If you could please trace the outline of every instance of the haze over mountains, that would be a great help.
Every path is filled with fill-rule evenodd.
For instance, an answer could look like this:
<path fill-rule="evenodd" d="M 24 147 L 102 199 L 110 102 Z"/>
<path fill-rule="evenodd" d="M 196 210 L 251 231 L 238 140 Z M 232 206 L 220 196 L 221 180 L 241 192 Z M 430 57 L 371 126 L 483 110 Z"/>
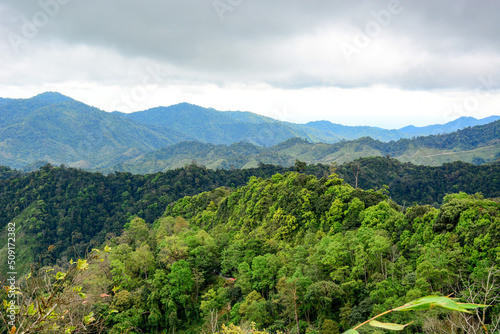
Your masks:
<path fill-rule="evenodd" d="M 109 113 L 87 105 L 55 92 L 47 92 L 28 99 L 0 98 L 0 164 L 18 168 L 41 161 L 89 169 L 110 171 L 117 169 L 139 172 L 151 172 L 182 166 L 194 160 L 214 168 L 247 167 L 254 166 L 260 162 L 270 162 L 289 165 L 296 159 L 311 162 L 342 162 L 369 155 L 393 155 L 401 160 L 427 164 L 438 164 L 453 159 L 479 163 L 495 160 L 499 153 L 499 115 L 479 120 L 471 117 L 463 117 L 445 124 L 422 127 L 409 126 L 396 130 L 365 126 L 345 126 L 325 121 L 318 121 L 301 124 L 288 123 L 248 112 L 232 111 L 219 111 L 185 103 L 126 114 L 118 112 Z M 407 139 L 414 137 L 450 133 L 467 127 L 480 125 L 484 128 L 465 129 L 454 135 L 442 135 L 425 138 Z"/>
<path fill-rule="evenodd" d="M 391 156 L 403 162 L 433 166 L 437 166 L 448 162 L 461 161 L 478 164 L 494 161 L 500 157 L 500 120 L 485 125 L 470 127 L 447 134 L 426 136 L 422 136 L 412 139 L 401 139 L 397 141 L 384 142 L 367 137 L 363 137 L 355 140 L 338 142 L 334 144 L 322 143 L 313 143 L 297 137 L 292 138 L 271 147 L 261 147 L 248 143 L 242 142 L 229 145 L 194 142 L 182 142 L 147 153 L 114 166 L 107 171 L 128 171 L 136 173 L 149 173 L 182 167 L 194 161 L 213 169 L 246 168 L 257 167 L 259 163 L 276 164 L 287 166 L 293 165 L 297 159 L 310 163 L 327 163 L 334 162 L 340 164 L 364 157 L 385 156 Z"/>

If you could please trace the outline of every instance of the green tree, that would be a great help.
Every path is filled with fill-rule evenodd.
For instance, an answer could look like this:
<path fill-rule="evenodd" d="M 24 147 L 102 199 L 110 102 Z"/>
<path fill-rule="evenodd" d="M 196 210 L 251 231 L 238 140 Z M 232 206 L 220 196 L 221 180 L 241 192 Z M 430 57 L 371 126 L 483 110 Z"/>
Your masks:
<path fill-rule="evenodd" d="M 173 263 L 171 271 L 167 276 L 170 287 L 169 293 L 172 298 L 177 304 L 179 308 L 183 308 L 185 312 L 186 321 L 190 322 L 191 320 L 189 317 L 192 310 L 192 305 L 190 301 L 190 295 L 192 291 L 194 286 L 194 282 L 193 278 L 192 271 L 187 261 L 183 260 Z"/>
<path fill-rule="evenodd" d="M 209 289 L 202 297 L 200 308 L 206 319 L 206 322 L 209 326 L 209 328 L 212 333 L 217 333 L 219 326 L 219 321 L 222 312 L 220 312 L 223 307 L 226 311 L 230 308 L 229 297 L 226 289 L 221 287 L 216 291 L 213 289 Z"/>
<path fill-rule="evenodd" d="M 268 316 L 267 305 L 266 301 L 257 291 L 253 290 L 246 297 L 244 301 L 239 308 L 239 312 L 244 320 L 251 322 L 255 322 L 257 325 L 259 327 L 265 324 L 268 320 Z"/>

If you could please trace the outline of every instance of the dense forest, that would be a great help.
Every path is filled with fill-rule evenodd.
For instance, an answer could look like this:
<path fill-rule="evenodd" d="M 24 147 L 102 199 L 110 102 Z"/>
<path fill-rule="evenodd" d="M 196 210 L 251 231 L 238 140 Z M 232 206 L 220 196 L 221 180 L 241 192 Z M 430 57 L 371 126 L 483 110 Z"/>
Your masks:
<path fill-rule="evenodd" d="M 336 172 L 351 185 L 366 189 L 381 188 L 388 185 L 389 197 L 400 205 L 425 204 L 437 205 L 441 203 L 445 194 L 454 193 L 461 191 L 471 194 L 478 192 L 482 193 L 485 197 L 500 197 L 500 166 L 496 164 L 487 164 L 476 166 L 471 164 L 458 161 L 437 166 L 416 165 L 409 163 L 402 163 L 394 159 L 386 157 L 360 158 L 350 163 L 340 165 L 336 168 Z M 314 169 L 314 165 L 306 168 Z"/>
<path fill-rule="evenodd" d="M 478 282 L 487 278 L 488 271 L 500 255 L 499 203 L 463 193 L 447 196 L 441 209 L 424 206 L 414 206 L 401 213 L 401 207 L 386 198 L 383 191 L 364 191 L 355 189 L 333 175 L 319 180 L 315 177 L 291 172 L 266 179 L 251 178 L 247 185 L 233 191 L 223 188 L 182 199 L 167 207 L 165 214 L 150 227 L 138 216 L 127 225 L 125 234 L 107 241 L 112 249 L 105 266 L 100 266 L 99 284 L 93 284 L 93 289 L 120 286 L 109 303 L 100 304 L 101 312 L 112 308 L 118 310 L 106 319 L 114 334 L 135 328 L 136 332 L 158 333 L 162 331 L 199 333 L 225 322 L 240 324 L 252 321 L 271 332 L 293 330 L 297 322 L 301 332 L 335 333 L 348 328 L 372 314 L 430 293 L 448 294 L 472 288 L 467 280 L 470 276 Z M 424 318 L 419 318 L 408 332 L 432 331 L 433 326 L 445 326 L 436 314 L 426 314 Z M 496 319 L 493 307 L 487 317 L 488 323 Z M 409 321 L 411 316 L 405 315 L 398 321 Z"/>
<path fill-rule="evenodd" d="M 72 228 L 83 225 L 80 233 L 99 233 L 103 236 L 95 241 L 95 246 L 111 248 L 102 261 L 89 267 L 84 287 L 85 311 L 93 310 L 107 333 L 217 333 L 228 323 L 243 328 L 250 326 L 273 333 L 339 333 L 374 315 L 419 297 L 432 294 L 455 296 L 463 301 L 493 304 L 500 292 L 498 263 L 500 259 L 500 204 L 498 199 L 486 199 L 480 194 L 457 193 L 446 195 L 439 207 L 417 204 L 404 207 L 388 198 L 387 189 L 363 190 L 347 184 L 333 170 L 321 177 L 298 172 L 317 169 L 322 166 L 306 166 L 298 161 L 295 172 L 272 173 L 272 166 L 262 166 L 274 175 L 262 177 L 250 176 L 243 186 L 223 187 L 162 203 L 161 215 L 146 210 L 151 204 L 130 196 L 140 193 L 132 175 L 118 174 L 108 176 L 115 188 L 123 198 L 117 199 L 127 211 L 115 209 L 116 221 L 107 219 L 105 197 L 115 193 L 96 182 L 84 192 L 66 173 L 106 180 L 106 176 L 47 166 L 36 173 L 48 188 L 32 187 L 38 192 L 25 200 L 36 199 L 34 208 L 41 217 L 20 229 L 40 226 L 56 204 L 38 204 L 42 193 L 51 189 L 63 199 L 69 191 L 81 192 L 72 206 L 86 208 L 85 215 L 96 214 L 96 222 L 106 227 L 100 233 L 82 217 L 74 216 L 65 222 L 78 221 Z M 417 314 L 402 313 L 386 315 L 384 320 L 412 324 L 405 328 L 406 333 L 452 333 L 451 326 L 470 326 L 480 328 L 475 316 L 463 318 L 445 311 L 432 310 Z M 192 188 L 219 174 L 189 165 L 175 173 L 192 173 Z M 496 304 L 484 310 L 483 320 L 492 334 L 499 330 L 500 305 Z M 57 247 L 59 241 L 73 238 L 59 230 L 66 225 L 56 223 L 39 232 Z M 87 207 L 88 201 L 98 196 L 101 207 Z M 68 263 L 62 258 L 54 269 L 64 271 Z M 19 182 L 35 181 L 14 173 L 7 180 L 17 177 Z M 168 174 L 141 176 L 145 179 L 164 177 Z M 143 182 L 142 187 L 154 187 L 155 182 Z M 65 182 L 73 185 L 65 188 L 56 186 Z M 71 256 L 64 250 L 59 255 Z"/>
<path fill-rule="evenodd" d="M 127 307 L 113 319 L 114 326 L 134 326 L 152 333 L 166 329 L 170 332 L 207 332 L 215 322 L 252 323 L 271 332 L 292 332 L 298 324 L 301 333 L 338 333 L 366 319 L 371 315 L 428 294 L 446 295 L 454 293 L 464 298 L 474 285 L 486 280 L 490 269 L 499 271 L 492 265 L 500 260 L 500 202 L 462 193 L 447 196 L 440 209 L 427 206 L 413 206 L 405 210 L 385 197 L 384 191 L 363 191 L 350 186 L 334 175 L 321 179 L 296 173 L 276 174 L 270 179 L 252 178 L 247 185 L 234 191 L 219 189 L 192 197 L 186 197 L 169 206 L 161 219 L 150 229 L 138 218 L 122 237 L 112 243 L 115 250 L 110 257 L 110 279 L 114 284 L 124 287 L 120 297 L 128 296 Z M 430 312 L 414 322 L 406 333 L 439 332 L 436 328 L 447 327 L 440 314 Z M 488 323 L 497 321 L 499 308 L 490 308 L 486 318 Z M 387 318 L 404 323 L 410 322 L 414 316 L 406 314 Z M 134 258 L 148 259 L 147 264 L 134 263 Z M 148 296 L 146 301 L 137 296 Z"/>
<path fill-rule="evenodd" d="M 34 255 L 51 245 L 55 246 L 53 253 L 55 259 L 70 258 L 85 251 L 89 247 L 102 244 L 107 238 L 121 233 L 124 225 L 135 216 L 141 217 L 150 225 L 161 216 L 168 205 L 185 196 L 190 196 L 224 186 L 233 189 L 247 183 L 251 176 L 269 177 L 276 173 L 283 173 L 294 170 L 321 178 L 334 171 L 351 185 L 363 189 L 387 189 L 388 197 L 405 208 L 414 204 L 428 204 L 439 206 L 445 194 L 463 191 L 472 194 L 479 191 L 486 197 L 500 197 L 500 165 L 475 165 L 458 162 L 437 167 L 421 166 L 398 162 L 394 159 L 379 157 L 359 159 L 350 164 L 336 165 L 310 165 L 297 161 L 292 168 L 261 164 L 259 168 L 227 170 L 212 170 L 192 164 L 180 169 L 145 175 L 117 172 L 106 175 L 64 167 L 44 166 L 35 172 L 23 173 L 4 167 L 0 170 L 0 225 L 3 238 L 7 222 L 16 222 L 22 231 L 23 238 L 19 238 L 22 251 L 18 256 L 19 263 L 25 264 L 35 260 Z M 6 263 L 3 259 L 6 253 L 2 251 L 0 255 L 0 274 Z"/>
<path fill-rule="evenodd" d="M 0 223 L 2 239 L 6 232 L 4 228 L 8 222 L 16 222 L 22 233 L 18 243 L 19 248 L 23 250 L 18 256 L 18 263 L 24 264 L 36 260 L 35 256 L 50 245 L 54 245 L 53 258 L 72 257 L 85 251 L 88 247 L 98 245 L 104 242 L 108 233 L 118 235 L 123 229 L 124 224 L 136 215 L 143 217 L 149 223 L 160 217 L 167 205 L 184 196 L 191 195 L 223 186 L 236 187 L 245 184 L 251 176 L 269 176 L 275 173 L 286 171 L 283 167 L 262 164 L 260 168 L 228 171 L 224 170 L 214 171 L 194 165 L 190 165 L 180 169 L 148 175 L 133 175 L 129 173 L 118 172 L 107 175 L 87 172 L 78 169 L 46 165 L 35 172 L 23 173 L 4 167 L 0 170 Z M 0 273 L 4 272 L 6 251 L 0 251 Z"/>

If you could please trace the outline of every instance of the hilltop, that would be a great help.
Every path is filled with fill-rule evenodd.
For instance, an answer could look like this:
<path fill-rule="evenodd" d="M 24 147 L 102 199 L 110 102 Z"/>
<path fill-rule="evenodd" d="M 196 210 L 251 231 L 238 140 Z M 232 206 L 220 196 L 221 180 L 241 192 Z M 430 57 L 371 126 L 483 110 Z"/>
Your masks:
<path fill-rule="evenodd" d="M 493 125 L 498 117 L 494 116 L 480 120 L 472 118 L 461 118 L 443 125 L 420 127 L 409 126 L 398 130 L 390 130 L 365 126 L 345 126 L 325 121 L 297 124 L 284 122 L 249 112 L 233 111 L 220 111 L 185 103 L 126 114 L 117 112 L 109 113 L 82 103 L 56 92 L 47 92 L 28 99 L 12 99 L 4 98 L 0 100 L 0 164 L 16 168 L 35 169 L 47 163 L 104 171 L 122 170 L 144 173 L 180 167 L 195 160 L 212 168 L 255 167 L 259 162 L 279 164 L 289 166 L 297 159 L 311 163 L 344 162 L 367 156 L 390 155 L 404 161 L 432 165 L 457 160 L 478 163 L 493 161 L 498 157 L 498 128 Z M 480 126 L 469 135 L 464 129 L 472 126 Z M 437 132 L 441 134 L 422 137 Z M 487 131 L 489 135 L 483 135 L 481 131 Z"/>

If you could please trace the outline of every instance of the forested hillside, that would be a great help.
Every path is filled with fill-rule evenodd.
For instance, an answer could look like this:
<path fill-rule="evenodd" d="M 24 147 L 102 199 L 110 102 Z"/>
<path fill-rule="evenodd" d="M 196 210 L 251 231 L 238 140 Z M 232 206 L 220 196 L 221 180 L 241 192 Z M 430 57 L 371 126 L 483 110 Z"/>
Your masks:
<path fill-rule="evenodd" d="M 117 172 L 106 176 L 99 173 L 92 173 L 70 168 L 47 165 L 35 172 L 21 173 L 2 167 L 0 171 L 0 239 L 6 241 L 7 223 L 15 222 L 18 229 L 18 246 L 17 263 L 26 269 L 26 264 L 35 260 L 38 254 L 50 245 L 54 245 L 53 258 L 70 258 L 83 253 L 89 247 L 100 245 L 107 237 L 120 234 L 124 226 L 133 216 L 138 215 L 151 223 L 162 214 L 167 205 L 184 196 L 191 195 L 223 186 L 236 187 L 245 184 L 251 176 L 269 176 L 277 172 L 283 172 L 287 169 L 278 166 L 264 165 L 256 169 L 227 171 L 223 170 L 215 171 L 193 165 L 180 169 L 149 175 L 135 175 Z M 0 252 L 0 273 L 4 273 L 5 262 L 7 244 L 2 242 Z"/>
<path fill-rule="evenodd" d="M 410 162 L 416 164 L 438 166 L 448 162 L 461 161 L 476 164 L 482 164 L 494 161 L 500 157 L 500 120 L 488 124 L 469 128 L 446 134 L 426 136 L 387 142 L 378 141 L 369 137 L 365 137 L 350 141 L 342 141 L 334 144 L 320 143 L 313 143 L 300 138 L 292 138 L 271 147 L 261 147 L 248 143 L 242 142 L 230 145 L 216 145 L 207 143 L 191 142 L 183 142 L 143 154 L 113 166 L 109 171 L 115 170 L 128 171 L 135 173 L 152 173 L 179 167 L 192 160 L 210 168 L 241 168 L 256 167 L 260 162 L 292 166 L 297 159 L 312 164 L 334 162 L 340 164 L 364 157 L 385 156 L 390 156 L 404 162 Z"/>
<path fill-rule="evenodd" d="M 312 122 L 305 124 L 288 123 L 248 112 L 230 111 L 224 112 L 185 103 L 127 114 L 106 112 L 54 92 L 47 92 L 28 99 L 1 99 L 0 104 L 0 165 L 32 170 L 47 162 L 56 165 L 64 164 L 73 167 L 109 173 L 117 170 L 138 173 L 152 173 L 180 167 L 194 159 L 211 168 L 240 168 L 257 167 L 259 162 L 290 166 L 297 159 L 311 163 L 347 162 L 362 157 L 390 155 L 402 161 L 430 165 L 437 165 L 458 160 L 479 164 L 495 160 L 500 156 L 499 137 L 499 121 L 495 122 L 496 116 L 480 120 L 469 118 L 461 118 L 445 124 L 420 128 L 406 127 L 411 134 L 398 130 L 391 130 L 366 126 L 345 126 L 325 121 Z M 421 135 L 437 132 L 442 134 L 425 137 Z M 443 135 L 457 129 L 463 130 Z M 471 128 L 466 126 L 482 124 Z"/>
<path fill-rule="evenodd" d="M 112 333 L 217 333 L 224 323 L 247 328 L 253 322 L 257 328 L 273 333 L 340 333 L 376 314 L 425 295 L 453 295 L 462 301 L 489 304 L 482 319 L 491 334 L 499 330 L 500 305 L 493 302 L 500 291 L 500 204 L 499 200 L 461 193 L 446 196 L 440 208 L 416 205 L 405 208 L 388 199 L 383 189 L 378 191 L 355 189 L 334 174 L 321 178 L 292 171 L 267 178 L 251 177 L 247 185 L 233 190 L 225 187 L 183 198 L 167 206 L 164 214 L 151 225 L 144 221 L 141 214 L 131 220 L 122 235 L 109 238 L 105 244 L 112 249 L 103 260 L 87 269 L 84 299 L 86 305 L 71 311 L 72 316 L 93 310 L 97 320 Z M 404 333 L 445 333 L 452 324 L 473 330 L 481 327 L 475 315 L 462 317 L 447 311 L 431 310 L 419 313 L 399 312 L 384 316 L 383 321 L 410 323 Z M 65 270 L 63 262 L 57 270 Z"/>
<path fill-rule="evenodd" d="M 227 321 L 239 324 L 254 320 L 259 328 L 266 328 L 272 332 L 292 330 L 297 324 L 303 333 L 333 333 L 347 329 L 373 315 L 424 295 L 453 293 L 464 299 L 474 283 L 485 282 L 494 263 L 500 261 L 500 203 L 496 200 L 485 200 L 480 197 L 461 194 L 447 196 L 439 210 L 428 206 L 414 206 L 405 210 L 385 198 L 383 192 L 356 190 L 334 175 L 322 179 L 295 173 L 283 175 L 275 175 L 270 179 L 251 179 L 249 184 L 233 192 L 219 190 L 183 199 L 168 207 L 163 218 L 157 221 L 141 251 L 147 251 L 145 244 L 150 242 L 151 285 L 144 287 L 140 275 L 117 281 L 124 271 L 111 272 L 115 283 L 128 284 L 132 296 L 140 285 L 152 295 L 147 304 L 136 303 L 127 313 L 136 326 L 149 326 L 153 329 L 157 323 L 141 323 L 134 308 L 156 310 L 156 319 L 163 319 L 165 326 L 191 328 L 213 324 L 214 319 L 209 315 L 215 311 L 220 315 L 219 324 Z M 406 333 L 437 332 L 437 328 L 447 326 L 439 320 L 438 313 L 429 312 L 413 323 Z M 127 261 L 125 249 L 135 250 L 129 239 L 121 239 L 116 245 L 121 255 L 110 259 Z M 172 277 L 181 267 L 187 275 L 183 276 L 184 286 L 192 286 L 179 294 Z M 416 316 L 405 314 L 385 318 L 400 323 L 409 323 Z M 499 308 L 489 309 L 486 322 L 498 321 Z M 487 298 L 491 301 L 500 289 L 497 281 L 495 288 Z M 118 260 L 112 268 L 123 268 Z M 155 284 L 156 280 L 162 280 L 166 283 Z"/>
<path fill-rule="evenodd" d="M 69 164 L 75 167 L 87 168 L 105 166 L 123 161 L 143 153 L 147 152 L 191 138 L 170 129 L 141 124 L 105 112 L 57 93 L 44 93 L 29 99 L 11 99 L 4 103 L 0 104 L 0 164 L 9 166 L 13 168 L 19 168 L 39 160 L 55 164 Z"/>
<path fill-rule="evenodd" d="M 88 247 L 100 244 L 113 235 L 119 235 L 127 222 L 137 214 L 151 224 L 162 214 L 166 206 L 184 196 L 190 196 L 222 186 L 234 188 L 245 184 L 251 176 L 268 177 L 278 172 L 282 173 L 295 170 L 320 178 L 329 175 L 333 170 L 355 187 L 363 189 L 387 189 L 388 196 L 397 203 L 406 207 L 416 204 L 430 204 L 438 206 L 445 194 L 463 191 L 472 194 L 480 192 L 487 197 L 500 197 L 500 165 L 477 166 L 464 163 L 445 164 L 438 167 L 418 166 L 383 157 L 359 159 L 352 163 L 337 166 L 329 165 L 307 165 L 299 160 L 290 168 L 261 164 L 257 168 L 226 170 L 212 170 L 191 164 L 185 167 L 165 172 L 143 175 L 120 172 L 105 175 L 64 167 L 44 166 L 35 172 L 23 173 L 4 167 L 0 168 L 0 225 L 1 231 L 0 236 L 4 237 L 6 224 L 15 221 L 21 234 L 22 251 L 18 256 L 19 263 L 27 263 L 34 260 L 34 255 L 51 245 L 55 245 L 54 258 L 71 257 L 82 252 Z"/>
<path fill-rule="evenodd" d="M 337 166 L 336 172 L 351 185 L 366 189 L 381 188 L 388 185 L 389 197 L 401 205 L 424 204 L 440 204 L 445 194 L 454 193 L 461 191 L 471 194 L 479 192 L 488 197 L 500 197 L 500 166 L 496 164 L 486 164 L 478 166 L 468 163 L 458 161 L 437 166 L 414 165 L 410 163 L 403 163 L 395 159 L 384 157 L 377 157 L 373 158 L 364 158 L 348 163 Z M 314 165 L 307 168 L 313 169 Z"/>

